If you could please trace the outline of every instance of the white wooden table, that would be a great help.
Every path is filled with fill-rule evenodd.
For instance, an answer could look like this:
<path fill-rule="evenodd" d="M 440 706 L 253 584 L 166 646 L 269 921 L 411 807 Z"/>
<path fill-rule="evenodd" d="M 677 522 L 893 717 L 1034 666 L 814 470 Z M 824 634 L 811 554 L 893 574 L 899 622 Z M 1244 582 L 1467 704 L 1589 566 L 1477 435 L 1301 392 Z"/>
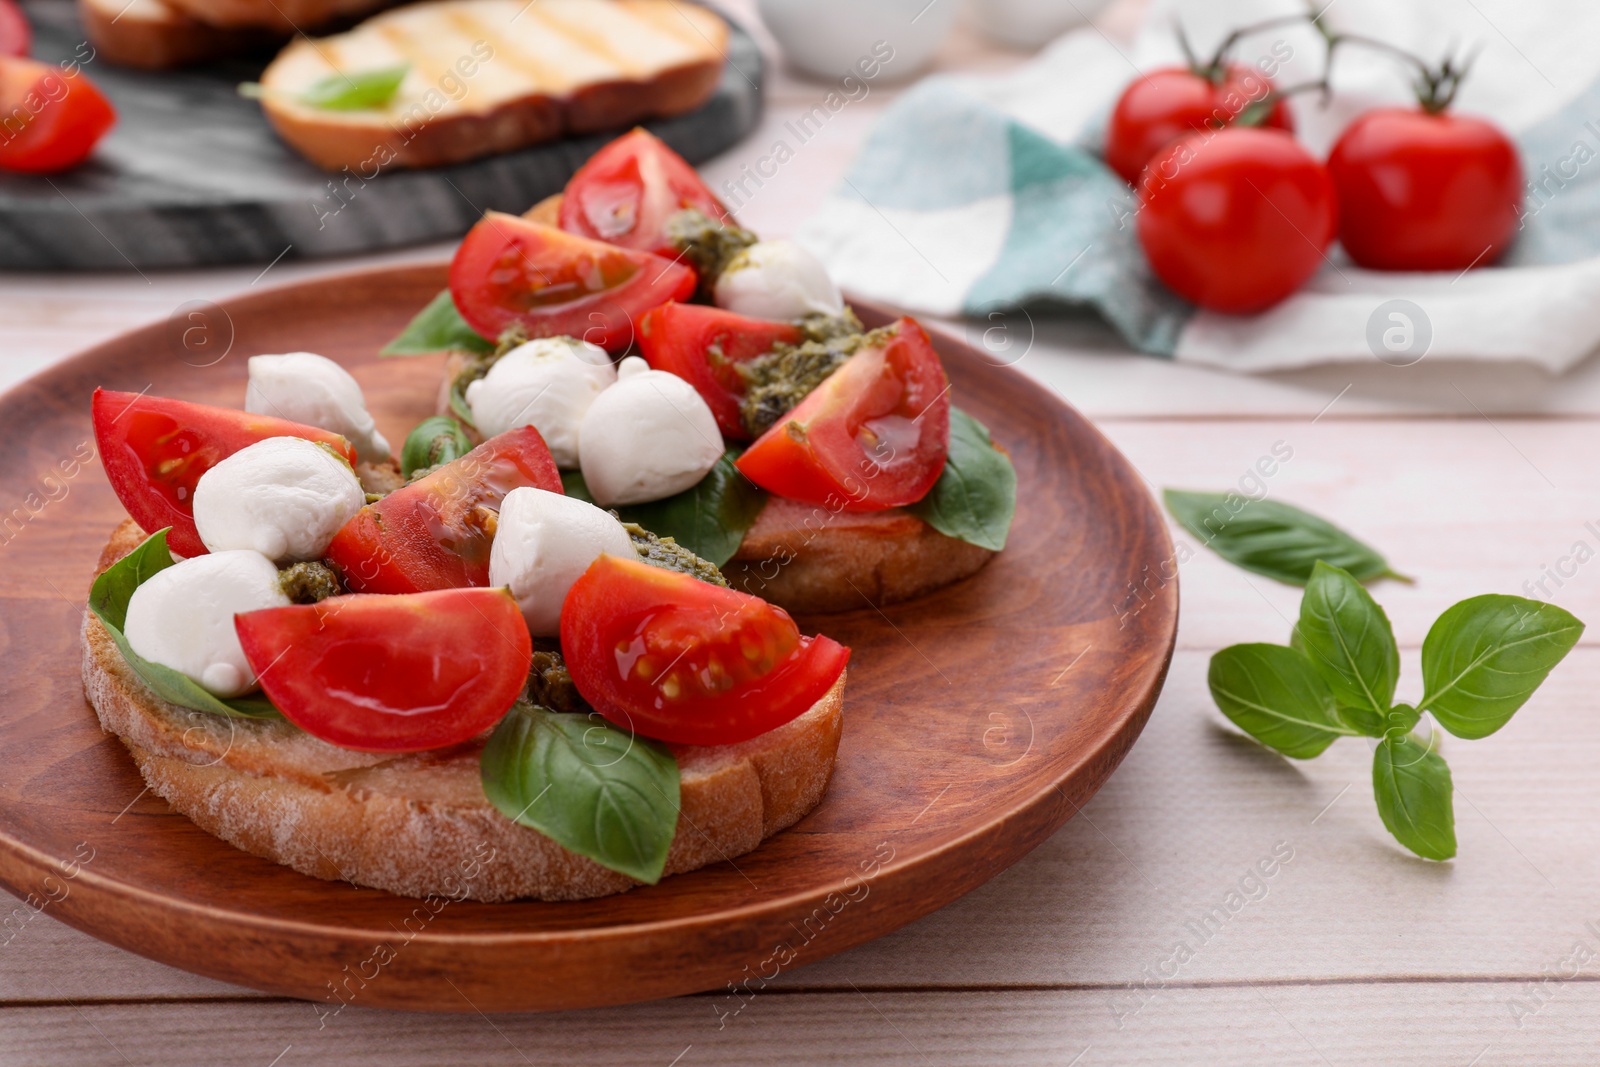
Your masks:
<path fill-rule="evenodd" d="M 1291 764 L 1241 739 L 1214 710 L 1203 683 L 1209 653 L 1237 640 L 1284 640 L 1299 592 L 1241 573 L 1201 550 L 1182 570 L 1183 623 L 1168 685 L 1146 731 L 1122 768 L 1083 812 L 1025 860 L 959 902 L 884 939 L 787 974 L 719 1029 L 716 994 L 560 1016 L 404 1015 L 352 1008 L 320 1030 L 313 1007 L 196 977 L 111 948 L 42 916 L 0 952 L 0 1064 L 250 1064 L 588 1063 L 694 1067 L 711 1063 L 1232 1064 L 1587 1064 L 1600 1060 L 1600 736 L 1594 717 L 1600 670 L 1600 628 L 1591 633 L 1508 728 L 1485 742 L 1445 744 L 1455 776 L 1460 859 L 1445 865 L 1413 859 L 1387 838 L 1371 801 L 1369 748 L 1349 739 L 1312 764 Z M 1377 544 L 1417 586 L 1380 585 L 1414 687 L 1418 646 L 1432 617 L 1456 599 L 1483 592 L 1520 593 L 1579 541 L 1600 549 L 1600 470 L 1591 458 L 1600 407 L 1600 364 L 1593 360 L 1558 380 L 1525 368 L 1471 369 L 1428 361 L 1403 370 L 1377 364 L 1245 378 L 1132 356 L 1099 327 L 1043 320 L 1021 367 L 1094 418 L 1156 488 L 1227 488 L 1280 440 L 1294 449 L 1271 485 L 1275 497 L 1308 505 Z M 163 318 L 182 303 L 370 264 L 442 257 L 442 246 L 364 260 L 173 274 L 0 278 L 0 381 L 7 384 L 120 330 Z M 879 87 L 846 109 L 743 209 L 744 220 L 767 234 L 784 234 L 812 210 L 893 88 Z M 824 89 L 778 72 L 763 130 L 706 169 L 717 182 L 767 151 L 783 121 L 819 101 Z M 1249 901 L 1202 941 L 1191 927 L 1273 852 L 1293 857 L 1268 881 L 1245 884 Z M 1600 623 L 1600 563 L 1591 562 L 1550 592 L 1581 618 Z M 1018 59 L 966 36 L 950 43 L 941 67 L 997 70 Z M 1100 22 L 1113 35 L 1130 25 L 1137 8 L 1122 4 Z M 1168 963 L 1181 940 L 1193 954 L 1175 973 Z"/>

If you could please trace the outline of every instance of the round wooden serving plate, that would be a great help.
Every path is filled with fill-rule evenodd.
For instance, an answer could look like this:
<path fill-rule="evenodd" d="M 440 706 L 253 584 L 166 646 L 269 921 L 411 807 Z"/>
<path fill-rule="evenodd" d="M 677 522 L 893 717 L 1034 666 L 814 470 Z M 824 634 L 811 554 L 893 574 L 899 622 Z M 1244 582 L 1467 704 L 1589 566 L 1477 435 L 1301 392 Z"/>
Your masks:
<path fill-rule="evenodd" d="M 746 856 L 618 896 L 574 903 L 423 902 L 305 876 L 224 845 L 149 794 L 119 740 L 102 732 L 80 685 L 79 625 L 96 557 L 123 513 L 92 455 L 89 397 L 96 385 L 239 407 L 250 354 L 310 349 L 340 360 L 359 378 L 382 429 L 394 443 L 433 408 L 442 357 L 380 360 L 375 353 L 445 282 L 443 265 L 354 274 L 241 297 L 192 319 L 149 325 L 70 360 L 0 397 L 12 457 L 0 472 L 4 547 L 0 592 L 0 883 L 53 916 L 125 949 L 202 974 L 272 992 L 339 1004 L 464 1011 L 559 1009 L 638 1001 L 765 979 L 894 930 L 972 890 L 1041 843 L 1102 785 L 1139 735 L 1161 688 L 1175 640 L 1178 602 L 1166 525 L 1134 470 L 1083 417 L 1022 375 L 953 340 L 938 339 L 958 404 L 989 425 L 1016 461 L 1020 504 L 1008 548 L 975 577 L 909 604 L 800 621 L 853 647 L 842 747 L 828 795 L 810 816 Z M 860 309 L 869 326 L 888 319 L 881 310 Z"/>

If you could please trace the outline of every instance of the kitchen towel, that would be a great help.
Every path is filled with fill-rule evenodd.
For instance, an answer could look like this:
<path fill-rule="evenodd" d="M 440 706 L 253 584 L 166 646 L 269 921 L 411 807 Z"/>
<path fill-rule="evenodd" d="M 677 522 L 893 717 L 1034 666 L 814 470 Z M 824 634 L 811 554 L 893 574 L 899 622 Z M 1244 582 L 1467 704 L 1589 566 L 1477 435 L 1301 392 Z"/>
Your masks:
<path fill-rule="evenodd" d="M 1182 61 L 1172 26 L 1179 21 L 1203 55 L 1231 28 L 1302 10 L 1295 0 L 1157 0 L 1131 47 L 1090 26 L 1067 34 L 1023 67 L 1002 76 L 934 76 L 919 83 L 887 108 L 842 181 L 797 235 L 851 293 L 931 314 L 1003 319 L 1012 309 L 1093 308 L 1140 352 L 1245 371 L 1264 371 L 1332 361 L 1380 359 L 1399 366 L 1431 358 L 1531 361 L 1559 373 L 1600 346 L 1600 7 L 1585 0 L 1409 0 L 1334 0 L 1321 15 L 1333 29 L 1377 37 L 1436 60 L 1448 51 L 1480 50 L 1454 109 L 1491 116 L 1509 131 L 1521 150 L 1527 187 L 1519 233 L 1499 263 L 1456 273 L 1390 273 L 1358 269 L 1334 245 L 1319 273 L 1297 294 L 1259 315 L 1233 316 L 1198 310 L 1165 289 L 1150 273 L 1134 232 L 1135 193 L 1098 158 L 1104 120 L 1120 91 L 1139 71 Z M 1371 107 L 1412 101 L 1405 70 L 1387 56 L 1347 46 L 1338 55 L 1330 103 L 1309 94 L 1293 99 L 1298 135 L 1321 158 L 1352 117 Z M 1280 86 L 1314 81 L 1324 69 L 1324 47 L 1310 25 L 1256 33 L 1234 54 L 1241 62 L 1265 64 Z"/>

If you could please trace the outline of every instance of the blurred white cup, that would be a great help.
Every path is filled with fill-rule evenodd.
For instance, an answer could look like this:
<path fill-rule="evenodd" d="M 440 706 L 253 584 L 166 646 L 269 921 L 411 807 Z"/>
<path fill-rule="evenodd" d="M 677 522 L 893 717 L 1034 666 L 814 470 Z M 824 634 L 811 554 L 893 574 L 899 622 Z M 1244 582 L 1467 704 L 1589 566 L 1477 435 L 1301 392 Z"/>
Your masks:
<path fill-rule="evenodd" d="M 1086 24 L 1111 4 L 1111 0 L 967 0 L 970 22 L 986 35 L 1000 44 L 1021 49 L 1037 49 L 1069 30 Z"/>
<path fill-rule="evenodd" d="M 776 40 L 788 61 L 803 72 L 829 81 L 851 73 L 859 76 L 858 63 L 876 58 L 882 67 L 874 79 L 887 82 L 906 79 L 927 66 L 948 35 L 958 12 L 960 0 L 759 0 L 758 9 L 763 22 Z"/>

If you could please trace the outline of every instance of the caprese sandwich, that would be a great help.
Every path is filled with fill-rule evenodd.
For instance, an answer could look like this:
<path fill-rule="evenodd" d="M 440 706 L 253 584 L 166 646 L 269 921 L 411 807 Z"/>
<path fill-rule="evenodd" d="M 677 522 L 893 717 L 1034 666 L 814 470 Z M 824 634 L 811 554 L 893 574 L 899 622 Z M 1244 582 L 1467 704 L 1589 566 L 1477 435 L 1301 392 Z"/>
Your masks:
<path fill-rule="evenodd" d="M 563 489 L 557 465 L 537 428 L 516 426 L 452 457 L 452 443 L 414 434 L 398 462 L 376 429 L 355 379 L 323 356 L 296 353 L 252 357 L 244 412 L 104 389 L 93 395 L 93 425 L 106 473 L 130 516 L 106 545 L 85 618 L 83 679 L 103 726 L 123 740 L 151 789 L 204 829 L 241 848 L 308 874 L 425 898 L 565 900 L 605 895 L 745 853 L 812 810 L 826 789 L 840 736 L 847 649 L 826 637 L 805 635 L 783 609 L 729 587 L 716 565 Z"/>
<path fill-rule="evenodd" d="M 305 873 L 421 897 L 574 899 L 608 894 L 745 853 L 819 803 L 836 759 L 848 649 L 822 635 L 804 635 L 785 609 L 834 610 L 903 599 L 971 574 L 1004 544 L 1014 507 L 1015 473 L 985 428 L 950 404 L 949 383 L 928 335 L 910 318 L 865 331 L 817 261 L 796 244 L 758 241 L 735 223 L 684 161 L 638 130 L 607 147 L 573 178 L 550 223 L 491 213 L 462 243 L 443 292 L 387 350 L 393 355 L 452 350 L 439 414 L 414 427 L 395 456 L 352 376 L 332 360 L 306 352 L 251 357 L 243 411 L 99 389 L 92 415 L 103 466 L 129 517 L 104 550 L 85 622 L 84 683 L 103 725 L 124 741 L 151 789 L 211 834 Z"/>
<path fill-rule="evenodd" d="M 951 404 L 949 381 L 927 332 L 909 317 L 866 331 L 817 257 L 791 240 L 762 240 L 741 227 L 690 166 L 654 136 L 639 128 L 607 145 L 576 172 L 564 191 L 519 217 L 491 212 L 470 231 L 452 261 L 448 285 L 384 351 L 391 356 L 451 351 L 439 402 L 443 425 L 476 440 L 529 424 L 542 431 L 569 493 L 592 500 L 718 564 L 733 586 L 799 612 L 834 612 L 905 600 L 969 576 L 1004 545 L 1015 507 L 1015 473 L 984 426 Z"/>

